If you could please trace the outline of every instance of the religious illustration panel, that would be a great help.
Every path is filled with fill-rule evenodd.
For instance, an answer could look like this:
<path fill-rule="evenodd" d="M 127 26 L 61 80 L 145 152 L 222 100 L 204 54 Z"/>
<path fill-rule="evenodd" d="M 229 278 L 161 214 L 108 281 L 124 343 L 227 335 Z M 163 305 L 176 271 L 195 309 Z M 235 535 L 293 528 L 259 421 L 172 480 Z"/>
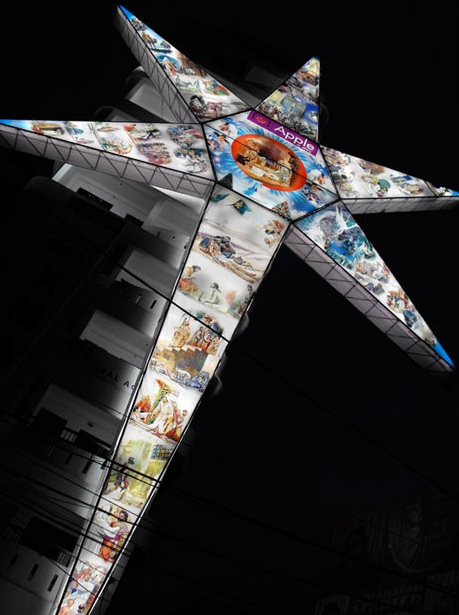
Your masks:
<path fill-rule="evenodd" d="M 459 196 L 459 192 L 442 187 L 435 187 L 432 183 L 369 161 L 322 146 L 321 148 L 337 189 L 342 198 L 365 198 L 372 197 L 376 199 L 408 197 L 445 196 Z"/>
<path fill-rule="evenodd" d="M 213 193 L 178 284 L 175 300 L 182 307 L 188 309 L 212 310 L 224 327 L 223 337 L 230 339 L 263 277 L 277 249 L 288 226 L 287 222 L 280 216 L 222 186 L 217 186 Z"/>
<path fill-rule="evenodd" d="M 300 134 L 318 142 L 319 118 L 320 111 L 319 102 L 320 60 L 314 57 L 309 60 L 280 86 L 257 106 L 256 110 Z"/>
<path fill-rule="evenodd" d="M 451 360 L 429 327 L 367 237 L 343 203 L 339 202 L 312 214 L 294 224 L 320 247 L 338 264 L 349 273 L 368 291 L 389 310 L 432 348 L 440 356 L 452 366 Z"/>
<path fill-rule="evenodd" d="M 186 101 L 198 121 L 205 121 L 247 109 L 248 105 L 196 63 L 192 61 L 124 7 L 119 7 L 137 32 L 148 49 L 153 55 L 175 87 Z"/>
<path fill-rule="evenodd" d="M 328 203 L 332 202 L 338 198 L 330 175 L 318 145 L 301 135 L 256 111 L 251 111 L 207 123 L 204 127 L 215 171 L 220 183 L 290 219 L 295 219 Z"/>
<path fill-rule="evenodd" d="M 0 120 L 3 124 L 45 136 L 61 139 L 69 142 L 114 154 L 120 154 L 130 159 L 142 161 L 188 173 L 213 179 L 213 175 L 202 128 L 199 124 L 178 124 L 123 122 L 48 121 L 26 120 Z"/>

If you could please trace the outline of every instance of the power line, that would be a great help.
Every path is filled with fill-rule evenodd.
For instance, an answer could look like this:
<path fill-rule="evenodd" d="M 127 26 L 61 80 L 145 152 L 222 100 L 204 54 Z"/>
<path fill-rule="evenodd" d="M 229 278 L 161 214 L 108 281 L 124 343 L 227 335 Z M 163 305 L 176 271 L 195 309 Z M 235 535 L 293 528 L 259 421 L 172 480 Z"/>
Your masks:
<path fill-rule="evenodd" d="M 181 500 L 186 500 L 203 507 L 222 512 L 227 516 L 242 519 L 247 523 L 281 535 L 302 544 L 326 551 L 328 553 L 351 559 L 367 566 L 407 580 L 411 579 L 412 575 L 393 570 L 323 544 L 300 536 L 246 515 L 223 506 L 203 499 L 179 489 L 165 486 L 167 490 Z M 154 528 L 153 533 L 196 548 L 201 553 L 205 552 L 202 545 L 198 546 L 191 541 L 160 531 Z M 60 490 L 49 486 L 39 481 L 34 481 L 47 489 L 80 503 L 82 500 L 74 496 L 69 496 Z M 422 585 L 445 593 L 449 595 L 446 589 L 436 584 L 423 580 Z M 135 527 L 142 524 L 143 529 L 147 529 L 143 518 L 138 521 L 129 522 L 132 528 L 130 535 Z M 79 530 L 79 536 L 93 538 L 97 542 L 97 538 L 92 537 L 88 532 Z M 270 570 L 270 574 L 286 578 L 292 581 L 297 580 Z M 211 553 L 231 562 L 229 557 L 218 552 Z M 9 470 L 15 475 L 24 478 L 20 473 Z M 92 494 L 97 496 L 97 493 L 84 488 Z M 251 565 L 238 560 L 238 564 Z M 45 500 L 50 498 L 43 496 Z"/>
<path fill-rule="evenodd" d="M 179 497 L 182 493 L 189 497 L 195 497 L 197 502 L 201 502 L 205 505 L 213 506 L 213 502 L 200 496 L 196 496 L 186 491 L 167 484 L 162 486 L 163 478 L 156 479 L 135 470 L 130 470 L 130 473 L 135 480 L 150 486 L 155 483 L 161 486 L 162 492 L 168 491 Z M 333 512 L 341 514 L 357 520 L 361 523 L 371 526 L 370 522 L 348 512 L 326 504 L 316 498 L 296 490 L 293 493 L 297 496 L 305 497 L 322 507 L 326 508 Z M 103 468 L 106 463 L 83 453 L 85 452 L 73 451 L 72 455 L 93 463 Z M 77 480 L 69 477 L 65 477 L 68 482 L 96 497 L 100 494 L 90 489 Z M 93 505 L 82 500 L 70 494 L 66 494 L 59 490 L 58 493 L 64 496 L 69 500 L 74 500 L 92 509 Z M 267 481 L 266 477 L 261 476 L 248 472 L 247 467 L 241 466 L 239 461 L 239 470 L 245 474 L 253 476 L 260 480 Z M 51 466 L 49 467 L 43 463 L 38 462 L 41 467 L 61 478 L 63 474 L 57 472 L 56 468 Z M 391 536 L 400 537 L 397 533 L 387 528 L 383 528 L 379 527 L 378 530 L 385 531 Z M 39 440 L 49 442 L 44 433 L 35 434 Z M 56 448 L 66 452 L 69 450 L 63 445 L 56 443 Z M 406 538 L 406 541 L 414 544 L 419 543 L 415 538 Z M 57 491 L 45 483 L 40 483 L 44 488 L 53 491 Z M 286 491 L 290 491 L 283 485 L 276 484 L 277 488 Z M 213 462 L 219 463 L 218 457 L 212 456 Z M 232 465 L 232 473 L 236 465 L 236 460 Z M 30 479 L 35 486 L 37 479 Z M 118 465 L 117 462 L 113 462 L 115 470 Z M 167 479 L 167 469 L 163 476 Z M 0 421 L 5 419 L 0 415 Z M 27 479 L 27 476 L 23 475 L 21 477 Z"/>

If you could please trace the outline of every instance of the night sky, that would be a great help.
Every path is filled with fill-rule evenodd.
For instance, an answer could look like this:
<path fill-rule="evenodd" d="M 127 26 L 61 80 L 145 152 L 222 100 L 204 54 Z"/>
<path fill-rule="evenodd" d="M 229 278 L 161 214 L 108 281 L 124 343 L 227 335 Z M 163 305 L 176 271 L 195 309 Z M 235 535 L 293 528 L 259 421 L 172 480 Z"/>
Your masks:
<path fill-rule="evenodd" d="M 326 575 L 325 546 L 332 530 L 351 516 L 381 506 L 427 486 L 449 493 L 458 476 L 458 391 L 456 378 L 440 386 L 287 248 L 282 248 L 255 298 L 248 329 L 231 347 L 222 376 L 223 390 L 199 409 L 192 423 L 190 453 L 183 468 L 178 462 L 152 507 L 145 533 L 145 546 L 137 554 L 107 615 L 120 615 L 126 608 L 159 600 L 162 613 L 180 613 L 193 604 L 204 614 L 313 613 L 313 602 Z M 459 191 L 458 66 L 458 8 L 445 10 L 449 3 L 405 3 L 355 8 L 347 3 L 297 3 L 277 7 L 277 14 L 260 4 L 241 4 L 239 14 L 231 5 L 201 4 L 180 11 L 173 5 L 135 1 L 123 5 L 190 58 L 231 81 L 243 79 L 252 60 L 285 79 L 313 55 L 321 59 L 321 144 Z M 110 21 L 116 4 L 79 9 L 31 7 L 26 13 L 12 2 L 3 14 L 1 116 L 6 119 L 91 120 L 96 110 L 122 98 L 125 79 L 137 64 Z M 356 219 L 453 360 L 459 364 L 457 343 L 458 285 L 457 233 L 459 210 L 366 215 Z M 300 602 L 305 610 L 291 608 Z"/>

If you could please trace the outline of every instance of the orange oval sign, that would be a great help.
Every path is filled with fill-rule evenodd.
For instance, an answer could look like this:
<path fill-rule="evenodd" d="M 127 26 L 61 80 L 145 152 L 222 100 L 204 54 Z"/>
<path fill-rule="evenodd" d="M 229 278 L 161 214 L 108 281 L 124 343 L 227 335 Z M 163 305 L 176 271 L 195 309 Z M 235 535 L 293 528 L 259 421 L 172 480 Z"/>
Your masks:
<path fill-rule="evenodd" d="M 239 137 L 233 141 L 231 149 L 232 157 L 240 169 L 248 176 L 269 188 L 280 191 L 295 191 L 302 187 L 306 182 L 307 175 L 305 167 L 297 155 L 287 146 L 272 138 L 262 135 L 250 133 Z"/>

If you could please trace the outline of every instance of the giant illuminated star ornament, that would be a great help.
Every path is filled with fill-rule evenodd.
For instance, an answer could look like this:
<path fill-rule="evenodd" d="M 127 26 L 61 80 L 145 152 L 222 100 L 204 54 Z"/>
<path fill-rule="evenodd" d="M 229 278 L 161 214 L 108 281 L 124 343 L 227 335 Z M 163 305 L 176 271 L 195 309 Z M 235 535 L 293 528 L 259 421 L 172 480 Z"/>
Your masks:
<path fill-rule="evenodd" d="M 0 139 L 5 146 L 94 171 L 144 183 L 170 194 L 188 196 L 201 206 L 196 232 L 179 268 L 180 273 L 165 303 L 163 325 L 153 340 L 147 370 L 142 374 L 132 407 L 128 410 L 97 501 L 88 518 L 88 530 L 69 575 L 57 596 L 56 609 L 65 604 L 74 612 L 90 612 L 131 536 L 132 529 L 155 494 L 160 479 L 208 385 L 219 369 L 227 345 L 238 331 L 254 295 L 281 243 L 285 244 L 335 288 L 425 370 L 440 379 L 454 372 L 453 362 L 356 221 L 353 214 L 451 208 L 459 203 L 459 193 L 319 144 L 318 133 L 320 61 L 314 56 L 256 107 L 250 106 L 122 6 L 117 9 L 117 28 L 161 97 L 163 107 L 172 121 L 148 123 L 109 121 L 0 120 Z"/>

